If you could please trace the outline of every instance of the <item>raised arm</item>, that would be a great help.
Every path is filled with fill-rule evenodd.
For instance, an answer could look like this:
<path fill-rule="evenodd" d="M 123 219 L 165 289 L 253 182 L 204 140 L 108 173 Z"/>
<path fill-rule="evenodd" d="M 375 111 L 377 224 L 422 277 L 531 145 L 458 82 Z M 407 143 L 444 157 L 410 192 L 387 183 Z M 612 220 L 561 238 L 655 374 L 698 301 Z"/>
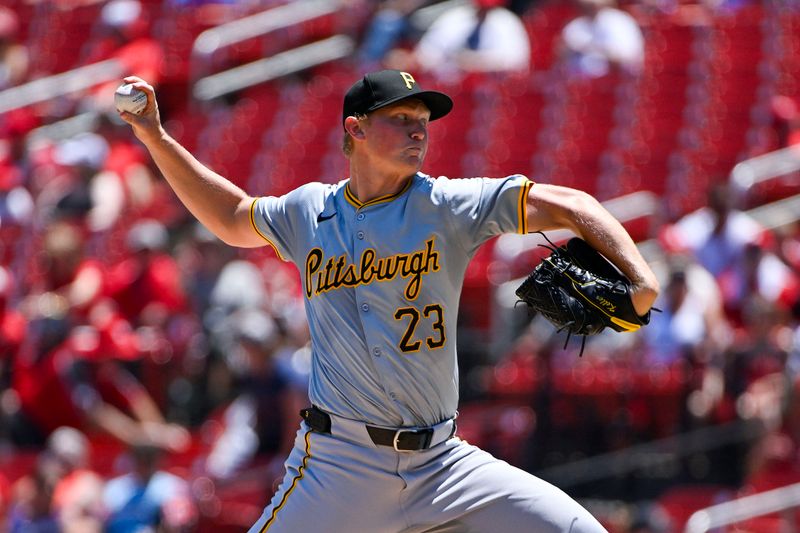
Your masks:
<path fill-rule="evenodd" d="M 640 315 L 644 315 L 652 306 L 658 294 L 659 286 L 655 276 L 624 227 L 593 197 L 579 190 L 549 184 L 536 184 L 531 187 L 527 200 L 527 222 L 529 231 L 544 231 L 564 228 L 570 230 L 583 239 L 617 266 L 632 282 L 631 298 L 635 309 Z"/>
<path fill-rule="evenodd" d="M 221 240 L 233 246 L 246 247 L 256 247 L 268 244 L 252 227 L 250 220 L 250 209 L 253 199 L 233 183 L 206 167 L 169 135 L 162 126 L 153 87 L 140 78 L 132 76 L 123 79 L 147 93 L 148 103 L 141 116 L 125 112 L 120 113 L 121 118 L 133 127 L 134 134 L 146 147 L 155 163 L 180 200 L 197 219 Z"/>

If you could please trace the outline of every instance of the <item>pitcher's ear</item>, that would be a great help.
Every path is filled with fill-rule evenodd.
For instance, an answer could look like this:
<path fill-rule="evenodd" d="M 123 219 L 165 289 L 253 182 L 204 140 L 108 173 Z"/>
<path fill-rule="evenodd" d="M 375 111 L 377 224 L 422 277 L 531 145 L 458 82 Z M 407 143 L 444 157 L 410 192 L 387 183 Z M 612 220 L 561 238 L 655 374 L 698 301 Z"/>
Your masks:
<path fill-rule="evenodd" d="M 353 137 L 357 139 L 364 139 L 364 131 L 359 119 L 354 116 L 349 116 L 345 119 L 344 126 L 345 130 Z"/>

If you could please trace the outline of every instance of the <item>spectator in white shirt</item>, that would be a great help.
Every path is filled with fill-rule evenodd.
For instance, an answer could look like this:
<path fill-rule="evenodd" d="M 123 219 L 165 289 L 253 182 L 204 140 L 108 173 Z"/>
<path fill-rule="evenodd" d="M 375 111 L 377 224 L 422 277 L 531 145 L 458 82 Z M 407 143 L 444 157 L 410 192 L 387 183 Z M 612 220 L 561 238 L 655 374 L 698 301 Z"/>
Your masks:
<path fill-rule="evenodd" d="M 746 246 L 754 243 L 761 244 L 767 236 L 768 231 L 748 214 L 736 208 L 734 192 L 726 183 L 713 184 L 708 193 L 708 205 L 684 216 L 674 224 L 666 227 L 661 236 L 662 242 L 668 249 L 690 251 L 701 264 L 714 276 L 718 277 L 730 266 L 738 263 Z"/>
<path fill-rule="evenodd" d="M 590 78 L 599 78 L 613 71 L 620 71 L 635 74 L 641 70 L 644 60 L 644 38 L 637 22 L 630 14 L 614 7 L 615 0 L 576 0 L 582 14 L 565 25 L 561 35 L 561 54 L 570 71 L 575 74 Z"/>
<path fill-rule="evenodd" d="M 445 12 L 433 23 L 421 38 L 413 53 L 414 62 L 422 69 L 445 78 L 453 78 L 465 72 L 484 72 L 527 71 L 530 63 L 530 40 L 522 20 L 504 6 L 504 0 L 473 0 L 471 4 L 457 6 Z"/>

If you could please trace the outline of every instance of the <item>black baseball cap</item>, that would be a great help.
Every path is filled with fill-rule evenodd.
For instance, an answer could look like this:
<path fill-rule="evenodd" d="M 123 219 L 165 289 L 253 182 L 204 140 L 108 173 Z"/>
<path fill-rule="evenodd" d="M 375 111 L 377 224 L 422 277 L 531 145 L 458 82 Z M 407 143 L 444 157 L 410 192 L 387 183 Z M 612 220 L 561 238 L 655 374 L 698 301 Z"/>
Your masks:
<path fill-rule="evenodd" d="M 443 117 L 451 111 L 453 103 L 450 97 L 443 93 L 435 91 L 425 91 L 421 89 L 411 74 L 397 70 L 385 70 L 377 72 L 368 73 L 360 80 L 353 84 L 344 97 L 342 124 L 348 116 L 368 113 L 410 97 L 418 98 L 429 108 L 431 121 Z"/>

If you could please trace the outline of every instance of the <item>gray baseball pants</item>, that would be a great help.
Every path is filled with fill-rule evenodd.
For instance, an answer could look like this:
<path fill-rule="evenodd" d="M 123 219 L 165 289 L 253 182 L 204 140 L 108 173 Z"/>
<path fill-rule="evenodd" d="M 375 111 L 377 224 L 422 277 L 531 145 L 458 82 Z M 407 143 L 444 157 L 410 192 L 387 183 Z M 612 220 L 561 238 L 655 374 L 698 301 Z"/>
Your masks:
<path fill-rule="evenodd" d="M 525 532 L 548 533 L 601 533 L 607 531 L 590 513 L 558 488 L 481 450 L 457 437 L 451 437 L 454 421 L 448 421 L 435 426 L 430 449 L 401 453 L 391 447 L 374 445 L 363 423 L 332 416 L 330 434 L 313 431 L 304 420 L 297 434 L 294 448 L 286 462 L 286 475 L 261 517 L 250 529 L 250 533 L 297 533 L 301 532 L 338 533 L 512 533 Z"/>

